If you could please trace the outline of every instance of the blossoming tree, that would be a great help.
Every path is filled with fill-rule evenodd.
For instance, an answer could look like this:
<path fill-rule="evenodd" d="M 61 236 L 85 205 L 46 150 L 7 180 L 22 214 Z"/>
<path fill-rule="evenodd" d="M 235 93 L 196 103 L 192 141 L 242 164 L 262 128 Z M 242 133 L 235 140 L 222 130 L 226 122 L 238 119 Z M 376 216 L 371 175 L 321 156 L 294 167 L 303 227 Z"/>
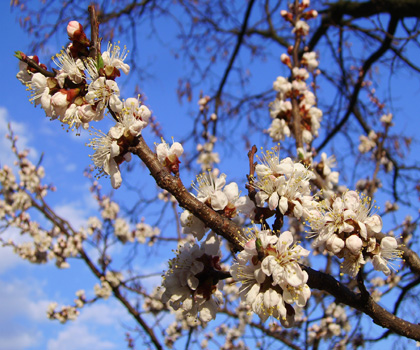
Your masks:
<path fill-rule="evenodd" d="M 70 20 L 67 25 L 68 45 L 52 59 L 55 67 L 50 69 L 35 56 L 16 51 L 20 69 L 16 77 L 31 91 L 31 99 L 60 129 L 60 125 L 77 134 L 90 132 L 91 157 L 95 170 L 85 172 L 92 182 L 91 191 L 100 209 L 99 215 L 90 217 L 83 227 L 77 228 L 58 215 L 48 204 L 48 195 L 55 187 L 43 183 L 44 168 L 30 163 L 27 151 L 19 150 L 12 129 L 8 137 L 16 157 L 17 176 L 11 166 L 3 165 L 0 171 L 0 216 L 3 228 L 15 227 L 31 239 L 24 243 L 1 239 L 3 246 L 11 246 L 19 257 L 38 264 L 54 261 L 58 268 L 67 268 L 73 258 L 81 259 L 98 280 L 93 291 L 77 291 L 74 304 L 66 306 L 50 305 L 46 315 L 61 322 L 73 320 L 90 304 L 113 296 L 130 313 L 144 335 L 143 342 L 152 348 L 171 347 L 182 341 L 185 347 L 243 349 L 258 346 L 264 349 L 275 340 L 275 348 L 314 349 L 325 345 L 345 349 L 350 343 L 354 348 L 385 339 L 390 333 L 420 341 L 420 327 L 417 320 L 397 314 L 401 303 L 420 283 L 420 259 L 413 249 L 416 220 L 407 218 L 394 226 L 385 227 L 383 217 L 397 209 L 406 200 L 398 196 L 399 173 L 394 171 L 391 198 L 382 213 L 373 198 L 380 189 L 381 175 L 402 168 L 390 146 L 393 115 L 385 112 L 374 91 L 369 89 L 370 107 L 376 109 L 377 121 L 370 128 L 357 103 L 361 89 L 370 86 L 367 74 L 375 59 L 370 56 L 357 71 L 356 81 L 337 83 L 319 64 L 324 53 L 313 50 L 333 20 L 345 20 L 327 11 L 314 35 L 310 37 L 311 22 L 318 23 L 318 12 L 310 7 L 309 0 L 295 1 L 281 9 L 266 2 L 264 8 L 271 35 L 275 34 L 272 18 L 286 26 L 289 34 L 276 40 L 287 44 L 280 58 L 285 74 L 273 78 L 272 89 L 264 94 L 248 95 L 246 99 L 257 101 L 265 112 L 253 131 L 264 131 L 265 144 L 272 144 L 260 153 L 255 145 L 242 152 L 249 160 L 249 168 L 241 169 L 242 183 L 230 182 L 229 169 L 217 169 L 220 157 L 216 150 L 218 125 L 244 110 L 224 100 L 223 89 L 244 36 L 255 1 L 249 0 L 246 6 L 241 31 L 236 33 L 238 41 L 218 88 L 213 97 L 200 95 L 197 120 L 202 122 L 201 143 L 194 154 L 184 155 L 184 142 L 166 142 L 156 119 L 142 97 L 121 96 L 121 73 L 131 74 L 127 50 L 116 43 L 105 44 L 101 39 L 101 19 L 106 23 L 106 16 L 99 14 L 93 5 L 89 7 L 90 36 L 78 21 Z M 179 232 L 175 235 L 162 235 L 163 227 L 154 227 L 141 220 L 131 223 L 111 196 L 103 193 L 100 184 L 109 180 L 115 190 L 124 184 L 125 164 L 130 161 L 143 163 L 147 169 L 136 170 L 152 177 L 159 188 L 158 201 L 174 208 Z M 146 245 L 158 245 L 175 247 L 159 286 L 151 292 L 142 287 L 142 277 L 132 270 L 115 268 L 111 245 Z M 365 133 L 355 147 L 361 154 L 370 155 L 364 176 L 353 188 L 344 187 L 338 170 L 348 166 L 337 148 L 332 155 L 321 150 L 340 132 L 351 114 L 359 120 Z M 348 96 L 348 106 L 333 127 L 323 125 L 326 114 L 331 122 L 335 106 L 323 109 L 318 101 L 317 81 L 323 76 Z M 375 55 L 391 45 L 399 20 L 405 16 L 402 12 L 389 20 L 387 33 Z M 375 340 L 363 332 L 363 324 L 368 318 L 386 330 Z M 194 160 L 202 168 L 191 188 L 185 185 L 185 174 L 195 171 Z M 98 130 L 106 114 L 112 118 L 114 124 L 105 132 Z M 384 293 L 394 298 L 392 304 L 380 306 Z M 148 140 L 141 133 L 149 127 L 156 139 Z M 327 131 L 324 141 L 315 147 L 323 128 Z M 32 219 L 35 212 L 41 213 L 46 223 Z M 162 321 L 162 315 L 171 313 L 171 323 Z M 95 260 L 88 246 L 94 246 L 99 258 Z M 346 67 L 342 56 L 336 60 Z M 411 170 L 418 173 L 419 167 L 414 165 Z M 181 96 L 189 92 L 180 88 Z M 199 9 L 199 3 L 189 5 Z"/>

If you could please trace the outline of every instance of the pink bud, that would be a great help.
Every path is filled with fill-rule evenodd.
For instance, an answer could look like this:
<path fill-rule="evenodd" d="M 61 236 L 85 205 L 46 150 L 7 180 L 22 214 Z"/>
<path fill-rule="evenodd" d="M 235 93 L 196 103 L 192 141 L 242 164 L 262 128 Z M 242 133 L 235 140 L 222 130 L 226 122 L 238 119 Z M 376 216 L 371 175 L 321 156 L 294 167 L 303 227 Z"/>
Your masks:
<path fill-rule="evenodd" d="M 53 109 L 56 116 L 64 116 L 66 110 L 69 103 L 67 99 L 67 91 L 62 89 L 56 93 L 51 97 L 51 105 Z"/>
<path fill-rule="evenodd" d="M 70 39 L 73 39 L 77 31 L 78 32 L 83 33 L 83 27 L 79 22 L 75 21 L 70 21 L 68 24 L 67 29 L 67 33 Z"/>
<path fill-rule="evenodd" d="M 289 66 L 290 65 L 291 65 L 290 57 L 287 54 L 283 53 L 280 58 L 282 63 L 283 63 Z"/>

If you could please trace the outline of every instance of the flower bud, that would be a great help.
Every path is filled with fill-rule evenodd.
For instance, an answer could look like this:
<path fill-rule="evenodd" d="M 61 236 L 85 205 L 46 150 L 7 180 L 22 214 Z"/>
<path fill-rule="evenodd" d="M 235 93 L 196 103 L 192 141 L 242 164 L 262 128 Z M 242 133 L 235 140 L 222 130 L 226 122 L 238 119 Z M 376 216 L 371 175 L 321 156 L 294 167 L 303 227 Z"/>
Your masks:
<path fill-rule="evenodd" d="M 280 58 L 282 63 L 283 63 L 288 66 L 291 67 L 291 63 L 290 58 L 287 54 L 283 53 Z"/>
<path fill-rule="evenodd" d="M 78 42 L 84 46 L 89 46 L 90 42 L 87 38 L 82 26 L 79 22 L 75 21 L 70 21 L 68 24 L 67 29 L 67 33 L 71 41 Z"/>
<path fill-rule="evenodd" d="M 70 21 L 68 24 L 67 29 L 67 33 L 70 39 L 72 39 L 78 34 L 83 32 L 83 27 L 79 22 L 75 21 Z"/>
<path fill-rule="evenodd" d="M 51 105 L 55 111 L 55 115 L 60 116 L 64 116 L 66 110 L 69 103 L 69 102 L 67 98 L 67 91 L 63 89 L 55 93 L 51 98 Z"/>
<path fill-rule="evenodd" d="M 353 255 L 357 255 L 359 254 L 361 249 L 362 249 L 363 243 L 361 239 L 356 235 L 352 235 L 346 239 L 346 247 Z"/>

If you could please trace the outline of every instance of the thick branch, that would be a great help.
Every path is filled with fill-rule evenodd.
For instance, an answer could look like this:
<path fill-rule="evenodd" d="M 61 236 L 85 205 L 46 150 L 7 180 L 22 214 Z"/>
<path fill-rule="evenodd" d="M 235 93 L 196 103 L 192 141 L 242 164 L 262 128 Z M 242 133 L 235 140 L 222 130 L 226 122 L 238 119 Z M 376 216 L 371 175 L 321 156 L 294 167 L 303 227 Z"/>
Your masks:
<path fill-rule="evenodd" d="M 308 285 L 312 288 L 326 291 L 337 299 L 337 301 L 354 308 L 370 316 L 375 323 L 382 327 L 387 328 L 396 333 L 405 337 L 417 340 L 420 340 L 420 325 L 411 323 L 397 317 L 380 306 L 369 296 L 366 297 L 359 293 L 354 293 L 344 285 L 329 275 L 312 269 L 308 267 L 304 267 L 309 276 Z"/>
<path fill-rule="evenodd" d="M 170 192 L 178 201 L 181 206 L 187 209 L 200 219 L 217 233 L 225 238 L 233 245 L 234 249 L 239 251 L 243 249 L 241 245 L 238 237 L 241 237 L 241 229 L 231 221 L 223 217 L 201 202 L 191 195 L 182 183 L 180 179 L 168 173 L 165 167 L 160 164 L 156 156 L 147 145 L 142 136 L 139 136 L 137 145 L 131 147 L 129 151 L 137 155 L 145 164 L 160 187 Z M 403 336 L 420 341 L 420 325 L 416 325 L 401 319 L 397 317 L 380 306 L 368 295 L 356 294 L 344 285 L 329 275 L 312 269 L 308 267 L 304 267 L 309 276 L 308 283 L 310 287 L 325 291 L 332 295 L 340 302 L 356 309 L 370 316 L 374 322 L 383 327 L 388 328 L 394 332 Z"/>
<path fill-rule="evenodd" d="M 138 137 L 138 144 L 130 148 L 129 151 L 138 156 L 145 164 L 158 185 L 172 194 L 177 200 L 180 206 L 188 210 L 197 217 L 201 219 L 204 223 L 214 231 L 229 241 L 233 246 L 234 250 L 242 250 L 240 243 L 240 237 L 242 237 L 242 229 L 230 220 L 220 215 L 190 194 L 183 184 L 180 178 L 173 176 L 161 165 L 156 156 L 147 145 L 142 136 Z"/>

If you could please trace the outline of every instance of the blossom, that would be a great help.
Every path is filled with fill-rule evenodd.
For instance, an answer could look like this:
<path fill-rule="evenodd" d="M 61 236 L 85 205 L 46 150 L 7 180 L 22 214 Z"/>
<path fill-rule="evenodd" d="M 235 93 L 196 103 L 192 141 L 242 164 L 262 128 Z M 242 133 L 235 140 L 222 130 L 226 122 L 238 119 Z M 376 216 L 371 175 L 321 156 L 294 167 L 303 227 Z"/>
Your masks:
<path fill-rule="evenodd" d="M 274 119 L 274 118 L 279 117 L 287 118 L 291 113 L 292 109 L 292 105 L 290 101 L 285 101 L 277 99 L 276 99 L 269 105 L 270 113 L 270 117 Z"/>
<path fill-rule="evenodd" d="M 89 117 L 93 116 L 88 114 L 88 118 L 84 117 L 86 116 L 86 111 L 89 113 L 89 110 L 86 110 L 86 108 L 91 106 L 89 105 L 79 106 L 73 103 L 66 110 L 64 114 L 59 120 L 68 125 L 69 129 L 75 130 L 80 130 L 81 127 L 86 130 L 89 126 L 88 121 L 90 121 Z"/>
<path fill-rule="evenodd" d="M 123 114 L 127 114 L 132 115 L 135 119 L 140 120 L 147 124 L 151 115 L 150 111 L 146 106 L 141 104 L 138 98 L 127 98 L 124 102 Z"/>
<path fill-rule="evenodd" d="M 67 33 L 70 39 L 72 39 L 76 33 L 77 32 L 83 32 L 83 27 L 79 22 L 75 21 L 70 21 L 67 26 Z"/>
<path fill-rule="evenodd" d="M 355 213 L 351 208 L 355 206 L 351 204 L 355 201 L 354 193 L 358 196 L 356 192 L 352 191 L 348 191 L 341 197 L 337 197 L 333 198 L 329 201 L 322 201 L 316 210 L 311 211 L 311 216 L 308 220 L 309 224 L 315 232 L 317 238 L 313 245 L 318 246 L 326 242 L 333 234 L 337 234 L 340 238 L 341 233 L 348 233 L 353 232 L 355 228 L 351 219 L 355 217 Z"/>
<path fill-rule="evenodd" d="M 279 155 L 274 152 L 267 151 L 260 160 L 263 163 L 256 166 L 256 172 L 259 180 L 253 184 L 259 191 L 256 196 L 257 206 L 263 207 L 266 201 L 270 209 L 274 210 L 278 207 L 283 216 L 291 214 L 299 219 L 302 215 L 306 216 L 308 212 L 314 204 L 310 192 L 310 187 L 309 180 L 314 177 L 313 173 L 300 163 L 295 163 L 289 158 L 279 160 Z"/>
<path fill-rule="evenodd" d="M 102 58 L 106 67 L 107 66 L 111 66 L 122 70 L 126 74 L 128 74 L 130 70 L 130 66 L 124 62 L 125 58 L 126 58 L 129 51 L 124 47 L 122 51 L 119 43 L 115 44 L 108 43 L 107 50 L 102 53 Z M 105 67 L 105 71 L 107 70 Z"/>
<path fill-rule="evenodd" d="M 119 112 L 123 109 L 123 104 L 119 98 L 120 92 L 118 86 L 116 82 L 112 80 L 108 80 L 104 77 L 99 77 L 90 84 L 88 88 L 88 92 L 85 97 L 87 102 L 92 105 L 96 105 L 97 110 L 103 111 L 107 105 L 115 112 Z"/>
<path fill-rule="evenodd" d="M 162 143 L 158 144 L 156 147 L 157 158 L 161 164 L 171 170 L 172 172 L 177 173 L 179 172 L 179 162 L 180 164 L 179 158 L 183 153 L 184 150 L 181 144 L 177 142 L 172 143 L 171 148 L 162 138 Z"/>
<path fill-rule="evenodd" d="M 153 243 L 156 237 L 160 235 L 160 231 L 159 228 L 155 227 L 153 228 L 149 225 L 142 222 L 136 224 L 136 229 L 135 227 L 134 235 L 138 242 L 142 244 L 146 242 L 146 238 L 149 238 L 149 245 L 153 245 Z"/>
<path fill-rule="evenodd" d="M 114 230 L 115 234 L 119 240 L 123 243 L 126 243 L 127 241 L 132 242 L 134 241 L 134 237 L 131 233 L 129 227 L 129 226 L 126 220 L 122 218 L 116 218 L 116 219 L 114 223 Z"/>
<path fill-rule="evenodd" d="M 121 174 L 119 168 L 119 166 L 115 159 L 116 157 L 120 155 L 120 148 L 115 139 L 108 135 L 101 133 L 96 133 L 98 137 L 92 139 L 88 146 L 92 147 L 95 151 L 94 155 L 90 156 L 93 161 L 95 166 L 101 174 L 103 172 L 111 177 L 111 183 L 114 189 L 119 188 L 122 182 Z"/>
<path fill-rule="evenodd" d="M 164 289 L 162 296 L 162 303 L 169 302 L 170 306 L 175 310 L 182 309 L 192 316 L 198 316 L 201 321 L 207 322 L 216 317 L 218 306 L 222 301 L 222 297 L 221 293 L 217 288 L 217 278 L 215 281 L 215 274 L 222 269 L 219 264 L 220 260 L 220 242 L 215 234 L 210 234 L 205 242 L 202 243 L 200 247 L 196 244 L 192 244 L 188 243 L 180 247 L 177 251 L 177 256 L 169 262 L 170 268 L 166 273 L 163 279 L 162 285 Z"/>
<path fill-rule="evenodd" d="M 305 21 L 299 20 L 298 20 L 295 25 L 294 30 L 293 28 L 292 33 L 299 33 L 305 36 L 309 33 L 309 26 Z"/>
<path fill-rule="evenodd" d="M 61 89 L 52 96 L 50 102 L 51 100 L 51 105 L 53 109 L 53 114 L 56 116 L 64 116 L 66 111 L 69 104 L 68 96 L 68 91 L 64 89 Z"/>
<path fill-rule="evenodd" d="M 379 233 L 382 229 L 382 220 L 380 216 L 376 214 L 372 214 L 372 210 L 376 208 L 373 204 L 371 198 L 364 195 L 360 195 L 355 191 L 347 191 L 340 197 L 336 196 L 323 201 L 316 207 L 311 210 L 308 217 L 307 223 L 313 230 L 313 234 L 316 238 L 313 244 L 315 247 L 324 246 L 327 250 L 341 258 L 345 258 L 342 264 L 342 271 L 353 277 L 356 275 L 362 265 L 366 263 L 365 258 L 373 256 L 373 261 L 375 268 L 388 273 L 386 260 L 391 256 L 397 256 L 399 251 L 395 249 L 397 243 L 387 239 L 384 241 L 385 259 L 381 256 L 379 245 L 376 242 L 375 234 Z"/>
<path fill-rule="evenodd" d="M 110 136 L 117 140 L 123 138 L 130 141 L 135 137 L 139 136 L 142 130 L 147 124 L 140 120 L 135 119 L 132 115 L 124 113 L 118 117 L 118 122 L 114 126 L 110 128 L 109 132 Z"/>
<path fill-rule="evenodd" d="M 90 43 L 85 34 L 83 27 L 79 22 L 75 21 L 70 21 L 67 26 L 67 33 L 70 40 L 79 42 L 83 45 L 88 46 Z"/>
<path fill-rule="evenodd" d="M 388 236 L 381 239 L 380 250 L 378 254 L 374 255 L 372 259 L 372 263 L 376 271 L 382 271 L 386 276 L 390 275 L 391 271 L 389 266 L 394 267 L 390 261 L 402 258 L 402 251 L 398 249 L 398 245 L 396 239 L 393 237 Z"/>
<path fill-rule="evenodd" d="M 47 78 L 42 74 L 40 73 L 36 73 L 32 75 L 31 81 L 32 82 L 28 83 L 28 86 L 31 90 L 31 96 L 30 101 L 33 101 L 36 106 L 40 103 L 41 103 L 41 99 L 45 94 L 49 95 L 49 90 L 47 82 Z"/>
<path fill-rule="evenodd" d="M 26 84 L 31 81 L 32 73 L 31 74 L 28 70 L 28 64 L 20 60 L 19 61 L 19 71 L 16 76 L 16 77 L 22 84 Z M 29 56 L 29 58 L 33 59 L 33 56 Z"/>
<path fill-rule="evenodd" d="M 372 149 L 376 147 L 377 136 L 375 132 L 372 130 L 371 130 L 368 135 L 369 136 L 362 135 L 359 137 L 360 143 L 358 148 L 360 153 L 366 153 L 370 151 Z"/>
<path fill-rule="evenodd" d="M 231 266 L 230 271 L 234 280 L 241 283 L 239 294 L 243 302 L 250 306 L 253 312 L 257 314 L 263 322 L 270 316 L 278 318 L 285 327 L 293 326 L 295 310 L 290 304 L 296 303 L 296 308 L 304 307 L 310 296 L 310 290 L 306 283 L 308 279 L 307 273 L 303 271 L 298 263 L 300 258 L 308 255 L 309 251 L 296 244 L 292 245 L 293 241 L 292 234 L 287 230 L 278 237 L 268 230 L 259 231 L 255 229 L 248 231 L 250 239 L 243 243 L 244 249 L 237 257 L 237 262 Z"/>
<path fill-rule="evenodd" d="M 210 172 L 201 174 L 196 178 L 198 186 L 193 183 L 193 187 L 197 192 L 197 199 L 206 204 L 215 210 L 223 210 L 228 203 L 228 199 L 226 195 L 222 190 L 223 187 L 226 183 L 226 174 L 221 174 L 219 178 L 215 178 Z"/>
<path fill-rule="evenodd" d="M 281 76 L 279 76 L 273 84 L 273 89 L 276 91 L 280 92 L 282 95 L 282 97 L 288 96 L 288 94 L 290 94 L 292 87 L 291 83 L 285 78 Z M 290 62 L 290 57 L 289 60 Z"/>
<path fill-rule="evenodd" d="M 200 153 L 197 160 L 197 163 L 202 165 L 201 166 L 202 170 L 205 171 L 212 168 L 214 163 L 220 163 L 220 160 L 219 155 L 217 152 L 213 152 L 214 144 L 215 143 L 209 142 L 202 146 L 198 145 L 197 149 L 198 149 Z"/>
<path fill-rule="evenodd" d="M 286 121 L 282 119 L 275 118 L 272 122 L 268 130 L 267 131 L 274 142 L 283 141 L 286 137 L 290 137 L 291 133 Z"/>
<path fill-rule="evenodd" d="M 307 66 L 308 70 L 312 73 L 314 69 L 317 68 L 319 63 L 316 58 L 316 52 L 307 52 L 303 54 L 302 59 L 302 63 Z"/>
<path fill-rule="evenodd" d="M 181 214 L 180 218 L 180 222 L 183 229 L 183 233 L 186 234 L 192 234 L 199 240 L 201 240 L 206 232 L 208 231 L 208 227 L 207 229 L 202 221 L 187 210 L 186 210 Z"/>
<path fill-rule="evenodd" d="M 59 54 L 52 58 L 54 63 L 60 68 L 60 72 L 56 75 L 56 79 L 57 79 L 61 88 L 63 88 L 65 79 L 68 77 L 73 83 L 78 84 L 82 83 L 84 79 L 84 75 L 83 73 L 84 67 L 83 63 L 79 58 L 75 61 L 73 57 L 68 54 L 66 50 L 62 50 Z"/>
<path fill-rule="evenodd" d="M 389 114 L 383 114 L 385 115 L 381 116 L 380 121 L 385 124 L 389 124 L 390 125 L 392 121 L 393 116 L 390 112 Z"/>

